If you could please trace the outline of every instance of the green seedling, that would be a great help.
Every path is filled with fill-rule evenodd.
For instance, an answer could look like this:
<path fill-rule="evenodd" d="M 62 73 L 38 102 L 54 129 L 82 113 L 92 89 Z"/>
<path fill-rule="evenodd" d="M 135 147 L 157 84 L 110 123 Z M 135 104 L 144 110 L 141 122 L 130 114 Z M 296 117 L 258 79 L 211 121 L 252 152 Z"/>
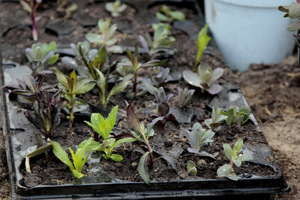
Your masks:
<path fill-rule="evenodd" d="M 153 40 L 148 33 L 146 36 L 146 40 L 143 36 L 139 36 L 139 38 L 141 42 L 144 49 L 145 49 L 147 53 L 148 51 L 150 56 L 160 55 L 160 53 L 174 54 L 172 53 L 171 47 L 175 42 L 175 38 L 171 36 L 169 36 L 170 32 L 170 31 L 166 26 L 162 26 L 160 25 L 155 30 Z"/>
<path fill-rule="evenodd" d="M 191 176 L 196 176 L 197 174 L 197 169 L 195 163 L 193 161 L 189 160 L 187 164 L 187 170 L 188 174 L 193 175 Z"/>
<path fill-rule="evenodd" d="M 188 148 L 187 150 L 192 153 L 194 153 L 200 156 L 207 156 L 213 158 L 214 158 L 214 156 L 204 151 L 200 151 L 202 146 L 205 144 L 213 142 L 212 138 L 215 134 L 213 131 L 204 129 L 198 122 L 193 125 L 193 128 L 191 132 L 189 131 L 187 131 L 189 138 L 189 144 L 190 144 L 192 148 Z"/>
<path fill-rule="evenodd" d="M 104 47 L 108 52 L 117 53 L 121 53 L 123 52 L 121 47 L 114 44 L 118 43 L 117 42 L 117 40 L 114 36 L 117 29 L 117 25 L 115 24 L 114 23 L 111 27 L 110 25 L 110 21 L 109 19 L 104 21 L 105 20 L 100 19 L 98 22 L 98 25 L 100 33 L 101 34 L 91 33 L 86 34 L 86 39 L 91 43 L 104 46 Z"/>
<path fill-rule="evenodd" d="M 198 35 L 197 44 L 198 48 L 196 60 L 194 67 L 194 72 L 198 71 L 197 70 L 197 68 L 200 62 L 200 60 L 205 49 L 211 39 L 211 37 L 207 36 L 207 34 L 208 24 L 206 24 L 201 30 Z"/>
<path fill-rule="evenodd" d="M 183 89 L 179 87 L 177 88 L 178 90 L 178 98 L 180 106 L 181 107 L 185 107 L 190 104 L 191 101 L 194 93 L 196 91 L 193 89 L 189 90 L 186 88 Z"/>
<path fill-rule="evenodd" d="M 217 94 L 222 90 L 222 86 L 218 84 L 217 80 L 223 75 L 224 69 L 220 68 L 215 68 L 217 69 L 212 70 L 207 63 L 201 63 L 203 64 L 199 65 L 197 73 L 195 73 L 189 70 L 184 70 L 183 73 L 183 77 L 186 82 L 193 86 L 201 88 L 202 92 L 206 91 L 213 95 Z"/>
<path fill-rule="evenodd" d="M 118 106 L 115 106 L 111 111 L 106 119 L 99 113 L 93 113 L 91 116 L 90 122 L 86 121 L 83 122 L 87 123 L 90 127 L 92 127 L 94 131 L 100 135 L 105 140 L 107 140 L 109 138 L 111 131 L 113 128 L 116 122 L 118 110 Z"/>
<path fill-rule="evenodd" d="M 222 111 L 222 108 L 217 108 L 216 110 L 214 106 L 212 112 L 212 117 L 210 119 L 206 119 L 205 122 L 206 126 L 207 126 L 211 129 L 213 130 L 217 128 L 217 127 L 221 125 L 222 121 L 226 120 L 229 117 L 225 115 L 224 115 Z"/>
<path fill-rule="evenodd" d="M 117 154 L 112 154 L 113 149 L 117 147 L 118 146 L 123 143 L 127 143 L 137 141 L 135 140 L 137 139 L 128 137 L 126 138 L 125 138 L 117 140 L 114 138 L 110 138 L 106 140 L 102 141 L 105 142 L 107 142 L 106 148 L 103 149 L 103 151 L 105 154 L 103 156 L 106 160 L 111 159 L 116 162 L 119 162 L 123 160 L 123 157 L 121 155 Z"/>
<path fill-rule="evenodd" d="M 222 113 L 228 117 L 226 120 L 226 121 L 228 125 L 232 124 L 236 124 L 240 126 L 241 125 L 245 124 L 249 119 L 250 111 L 246 108 L 242 108 L 237 111 L 236 105 L 225 112 Z"/>
<path fill-rule="evenodd" d="M 159 12 L 156 13 L 156 17 L 162 21 L 168 22 L 170 23 L 176 20 L 180 21 L 184 21 L 185 20 L 185 16 L 182 12 L 178 11 L 172 11 L 168 6 L 164 5 L 163 5 L 159 11 Z"/>
<path fill-rule="evenodd" d="M 55 68 L 54 71 L 58 80 L 60 83 L 59 87 L 62 91 L 62 97 L 66 99 L 69 103 L 65 106 L 69 111 L 69 126 L 72 127 L 75 117 L 74 118 L 73 108 L 83 104 L 83 102 L 79 100 L 76 100 L 76 95 L 83 94 L 84 94 L 93 89 L 96 83 L 94 81 L 87 79 L 82 79 L 78 81 L 77 80 L 77 76 L 75 70 L 72 71 L 69 77 L 63 74 L 59 69 Z"/>
<path fill-rule="evenodd" d="M 171 25 L 170 24 L 162 23 L 155 23 L 157 24 L 152 24 L 152 28 L 155 32 L 160 26 L 163 26 L 164 30 L 167 30 L 168 31 L 168 35 L 171 35 Z"/>
<path fill-rule="evenodd" d="M 55 54 L 56 48 L 56 42 L 50 42 L 49 44 L 45 43 L 36 43 L 31 46 L 31 48 L 26 48 L 25 53 L 26 56 L 30 63 L 34 69 L 34 73 L 36 72 L 38 73 L 43 71 L 48 65 L 52 65 L 55 64 L 59 57 L 59 54 Z"/>
<path fill-rule="evenodd" d="M 126 4 L 122 4 L 120 0 L 118 0 L 114 2 L 107 2 L 105 5 L 105 9 L 109 12 L 110 12 L 112 17 L 119 17 L 123 11 L 124 12 L 126 10 L 127 6 Z"/>
<path fill-rule="evenodd" d="M 78 8 L 78 5 L 76 3 L 72 3 L 71 0 L 59 0 L 57 1 L 58 3 L 57 12 L 65 14 L 64 15 L 63 19 L 69 19 L 72 15 Z"/>
<path fill-rule="evenodd" d="M 243 139 L 240 138 L 235 144 L 233 149 L 232 150 L 229 144 L 224 144 L 223 147 L 226 155 L 229 159 L 230 160 L 230 164 L 226 164 L 218 168 L 217 173 L 219 177 L 226 177 L 232 180 L 237 181 L 238 181 L 238 178 L 233 168 L 234 163 L 237 167 L 240 167 L 243 161 L 245 161 L 249 160 L 249 157 L 245 155 L 239 154 L 238 154 L 241 150 L 243 146 Z"/>
<path fill-rule="evenodd" d="M 128 66 L 132 67 L 134 75 L 133 80 L 133 87 L 132 91 L 134 94 L 135 97 L 137 85 L 138 83 L 137 81 L 138 77 L 138 73 L 141 68 L 146 67 L 153 67 L 160 66 L 166 63 L 167 60 L 159 61 L 161 60 L 154 60 L 144 63 L 139 63 L 139 58 L 138 47 L 136 44 L 135 49 L 135 53 L 132 55 L 131 51 L 128 49 L 126 50 L 128 59 L 130 60 L 130 65 L 129 65 L 124 64 L 124 66 Z"/>
<path fill-rule="evenodd" d="M 25 10 L 29 13 L 30 13 L 32 24 L 32 34 L 34 41 L 37 41 L 38 39 L 37 23 L 36 12 L 37 8 L 42 4 L 42 0 L 20 0 L 20 2 L 24 9 Z"/>
<path fill-rule="evenodd" d="M 68 148 L 70 152 L 72 157 L 73 163 L 70 160 L 67 153 L 66 152 L 61 146 L 58 142 L 53 141 L 49 141 L 53 147 L 53 152 L 56 157 L 64 163 L 69 166 L 69 167 L 71 171 L 75 177 L 80 179 L 81 178 L 84 176 L 81 172 L 82 172 L 82 169 L 86 162 L 88 158 L 90 153 L 93 149 L 87 147 L 92 143 L 93 139 L 94 138 L 90 138 L 87 142 L 83 141 L 84 143 L 84 145 L 78 145 L 80 146 L 74 154 L 74 152 L 70 147 Z"/>

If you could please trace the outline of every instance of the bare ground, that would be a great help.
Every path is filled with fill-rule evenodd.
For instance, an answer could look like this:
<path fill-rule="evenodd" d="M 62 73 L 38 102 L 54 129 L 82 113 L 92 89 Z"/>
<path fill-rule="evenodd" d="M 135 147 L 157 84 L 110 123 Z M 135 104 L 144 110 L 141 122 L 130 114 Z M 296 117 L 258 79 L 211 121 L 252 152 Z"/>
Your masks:
<path fill-rule="evenodd" d="M 296 200 L 300 199 L 300 150 L 300 69 L 297 65 L 296 57 L 294 56 L 287 59 L 279 65 L 253 65 L 249 71 L 241 73 L 236 73 L 235 75 L 247 100 L 263 131 L 272 149 L 276 159 L 279 164 L 288 183 L 291 188 L 291 192 L 287 194 L 281 194 L 272 196 L 272 200 Z M 0 199 L 6 200 L 10 198 L 10 186 L 5 154 L 5 150 L 3 141 L 2 128 L 0 131 Z"/>

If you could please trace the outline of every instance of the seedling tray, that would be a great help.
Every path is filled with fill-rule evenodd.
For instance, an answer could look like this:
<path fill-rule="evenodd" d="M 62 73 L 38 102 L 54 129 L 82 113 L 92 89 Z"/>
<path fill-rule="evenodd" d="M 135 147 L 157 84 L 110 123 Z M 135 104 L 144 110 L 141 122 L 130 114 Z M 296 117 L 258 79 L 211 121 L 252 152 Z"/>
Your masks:
<path fill-rule="evenodd" d="M 55 185 L 39 185 L 30 187 L 23 184 L 24 178 L 20 172 L 20 168 L 24 165 L 24 159 L 27 149 L 35 145 L 35 141 L 34 134 L 39 132 L 26 118 L 23 114 L 23 110 L 10 102 L 8 98 L 8 94 L 0 91 L 1 99 L 0 104 L 6 153 L 9 172 L 12 185 L 12 198 L 17 199 L 130 199 L 187 199 L 191 198 L 212 199 L 239 199 L 245 196 L 260 199 L 268 198 L 271 194 L 288 192 L 290 189 L 284 179 L 281 171 L 268 145 L 262 144 L 244 147 L 243 152 L 251 157 L 250 162 L 265 166 L 272 169 L 276 175 L 272 176 L 257 176 L 250 174 L 243 174 L 239 176 L 239 181 L 232 181 L 228 179 L 198 179 L 163 182 L 151 181 L 149 186 L 142 182 L 130 182 L 124 181 L 111 177 L 100 168 L 91 164 L 95 161 L 91 158 L 88 162 L 89 168 L 89 174 L 73 184 Z M 186 25 L 188 27 L 183 28 L 191 38 L 197 37 L 198 28 L 196 32 L 189 28 L 190 24 L 198 23 L 198 27 L 204 27 L 204 20 L 200 10 L 195 1 L 189 0 L 176 0 L 172 1 L 147 1 L 151 3 L 146 4 L 140 1 L 132 1 L 128 2 L 136 9 L 139 9 L 138 16 L 147 15 L 145 10 L 160 3 L 177 4 L 187 4 L 199 13 L 197 23 L 193 20 L 186 24 L 179 23 L 178 26 Z M 217 96 L 210 102 L 209 107 L 218 106 L 218 107 L 227 108 L 233 105 L 240 107 L 249 107 L 244 97 L 238 88 L 226 87 L 221 95 Z M 12 62 L 2 62 L 0 73 L 1 80 L 0 85 L 6 85 L 11 83 L 17 78 L 22 79 L 23 75 L 31 73 L 29 68 Z M 251 123 L 255 123 L 257 131 L 261 132 L 257 123 L 253 115 L 251 113 Z M 60 49 L 61 53 L 68 54 L 69 49 Z M 210 46 L 214 46 L 214 42 L 211 42 Z M 152 23 L 151 19 L 148 23 Z"/>

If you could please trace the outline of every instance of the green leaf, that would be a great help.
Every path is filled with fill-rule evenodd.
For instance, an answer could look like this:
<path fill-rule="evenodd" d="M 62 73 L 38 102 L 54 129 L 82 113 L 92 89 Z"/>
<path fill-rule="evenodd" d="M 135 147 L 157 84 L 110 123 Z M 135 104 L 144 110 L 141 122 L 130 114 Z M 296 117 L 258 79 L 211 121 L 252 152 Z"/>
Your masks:
<path fill-rule="evenodd" d="M 116 94 L 120 93 L 125 90 L 130 82 L 131 81 L 123 81 L 119 84 L 114 86 L 110 91 L 106 99 L 107 103 L 111 97 L 112 96 L 116 95 Z"/>
<path fill-rule="evenodd" d="M 235 173 L 233 168 L 228 164 L 226 164 L 218 168 L 217 173 L 218 176 L 221 177 L 226 177 L 232 180 L 237 181 L 238 181 L 238 178 Z"/>
<path fill-rule="evenodd" d="M 163 14 L 159 12 L 157 12 L 156 15 L 157 18 L 162 21 L 171 22 L 172 20 L 172 19 Z"/>
<path fill-rule="evenodd" d="M 233 152 L 229 144 L 223 144 L 223 148 L 225 153 L 227 157 L 231 160 L 231 159 L 233 156 Z"/>
<path fill-rule="evenodd" d="M 127 143 L 134 142 L 137 140 L 135 138 L 131 138 L 130 137 L 126 138 L 123 138 L 118 140 L 112 145 L 112 149 L 113 149 L 123 143 Z"/>
<path fill-rule="evenodd" d="M 193 161 L 189 160 L 187 164 L 187 170 L 188 174 L 193 175 L 191 176 L 196 176 L 197 174 L 197 169 L 195 163 Z"/>
<path fill-rule="evenodd" d="M 234 155 L 237 156 L 238 152 L 241 151 L 241 150 L 243 146 L 243 139 L 241 138 L 235 143 L 234 148 Z"/>
<path fill-rule="evenodd" d="M 60 83 L 64 87 L 69 91 L 70 89 L 67 78 L 68 77 L 64 75 L 58 68 L 54 68 L 54 72 L 57 78 Z"/>
<path fill-rule="evenodd" d="M 139 162 L 138 171 L 140 175 L 144 181 L 147 185 L 150 185 L 150 180 L 148 166 L 148 157 L 150 153 L 149 151 L 145 153 L 141 158 Z"/>
<path fill-rule="evenodd" d="M 172 11 L 171 13 L 170 11 L 170 16 L 175 19 L 179 21 L 184 21 L 185 20 L 185 16 L 182 12 L 178 11 Z"/>
<path fill-rule="evenodd" d="M 74 169 L 74 167 L 69 158 L 68 155 L 61 146 L 58 142 L 53 141 L 49 141 L 53 147 L 53 152 L 57 158 L 67 165 L 68 165 L 72 172 Z"/>
<path fill-rule="evenodd" d="M 121 155 L 115 154 L 111 154 L 110 159 L 111 159 L 116 162 L 119 162 L 123 160 L 123 157 Z"/>
<path fill-rule="evenodd" d="M 83 174 L 82 173 L 77 171 L 78 170 L 72 170 L 73 175 L 77 178 L 79 178 L 79 179 L 83 177 Z"/>
<path fill-rule="evenodd" d="M 96 82 L 88 79 L 83 79 L 79 81 L 78 81 L 74 89 L 73 93 L 76 94 L 84 94 L 93 89 L 96 83 L 94 83 Z"/>
<path fill-rule="evenodd" d="M 195 71 L 197 66 L 198 66 L 199 63 L 201 58 L 204 51 L 204 50 L 211 39 L 212 38 L 207 36 L 208 24 L 206 24 L 201 30 L 198 35 L 198 39 L 197 44 L 198 48 L 197 57 L 196 59 L 194 71 Z"/>
<path fill-rule="evenodd" d="M 59 57 L 59 54 L 54 54 L 51 58 L 48 63 L 50 65 L 52 65 L 56 63 Z"/>

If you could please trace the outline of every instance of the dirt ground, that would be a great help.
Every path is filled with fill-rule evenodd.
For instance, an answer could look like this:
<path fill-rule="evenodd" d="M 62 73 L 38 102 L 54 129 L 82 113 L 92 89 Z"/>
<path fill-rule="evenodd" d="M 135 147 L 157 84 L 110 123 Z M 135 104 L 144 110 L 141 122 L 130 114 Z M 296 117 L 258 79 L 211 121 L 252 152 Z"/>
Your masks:
<path fill-rule="evenodd" d="M 291 192 L 287 194 L 281 194 L 272 196 L 272 200 L 296 200 L 300 199 L 300 155 L 300 93 L 300 69 L 297 65 L 297 61 L 296 56 L 291 56 L 279 65 L 253 65 L 249 71 L 241 73 L 234 73 L 248 102 L 256 118 L 272 149 L 276 159 L 279 164 L 288 183 L 291 188 Z M 2 129 L 0 129 L 0 198 L 5 200 L 10 199 L 10 191 L 9 174 L 8 174 L 3 140 Z"/>

